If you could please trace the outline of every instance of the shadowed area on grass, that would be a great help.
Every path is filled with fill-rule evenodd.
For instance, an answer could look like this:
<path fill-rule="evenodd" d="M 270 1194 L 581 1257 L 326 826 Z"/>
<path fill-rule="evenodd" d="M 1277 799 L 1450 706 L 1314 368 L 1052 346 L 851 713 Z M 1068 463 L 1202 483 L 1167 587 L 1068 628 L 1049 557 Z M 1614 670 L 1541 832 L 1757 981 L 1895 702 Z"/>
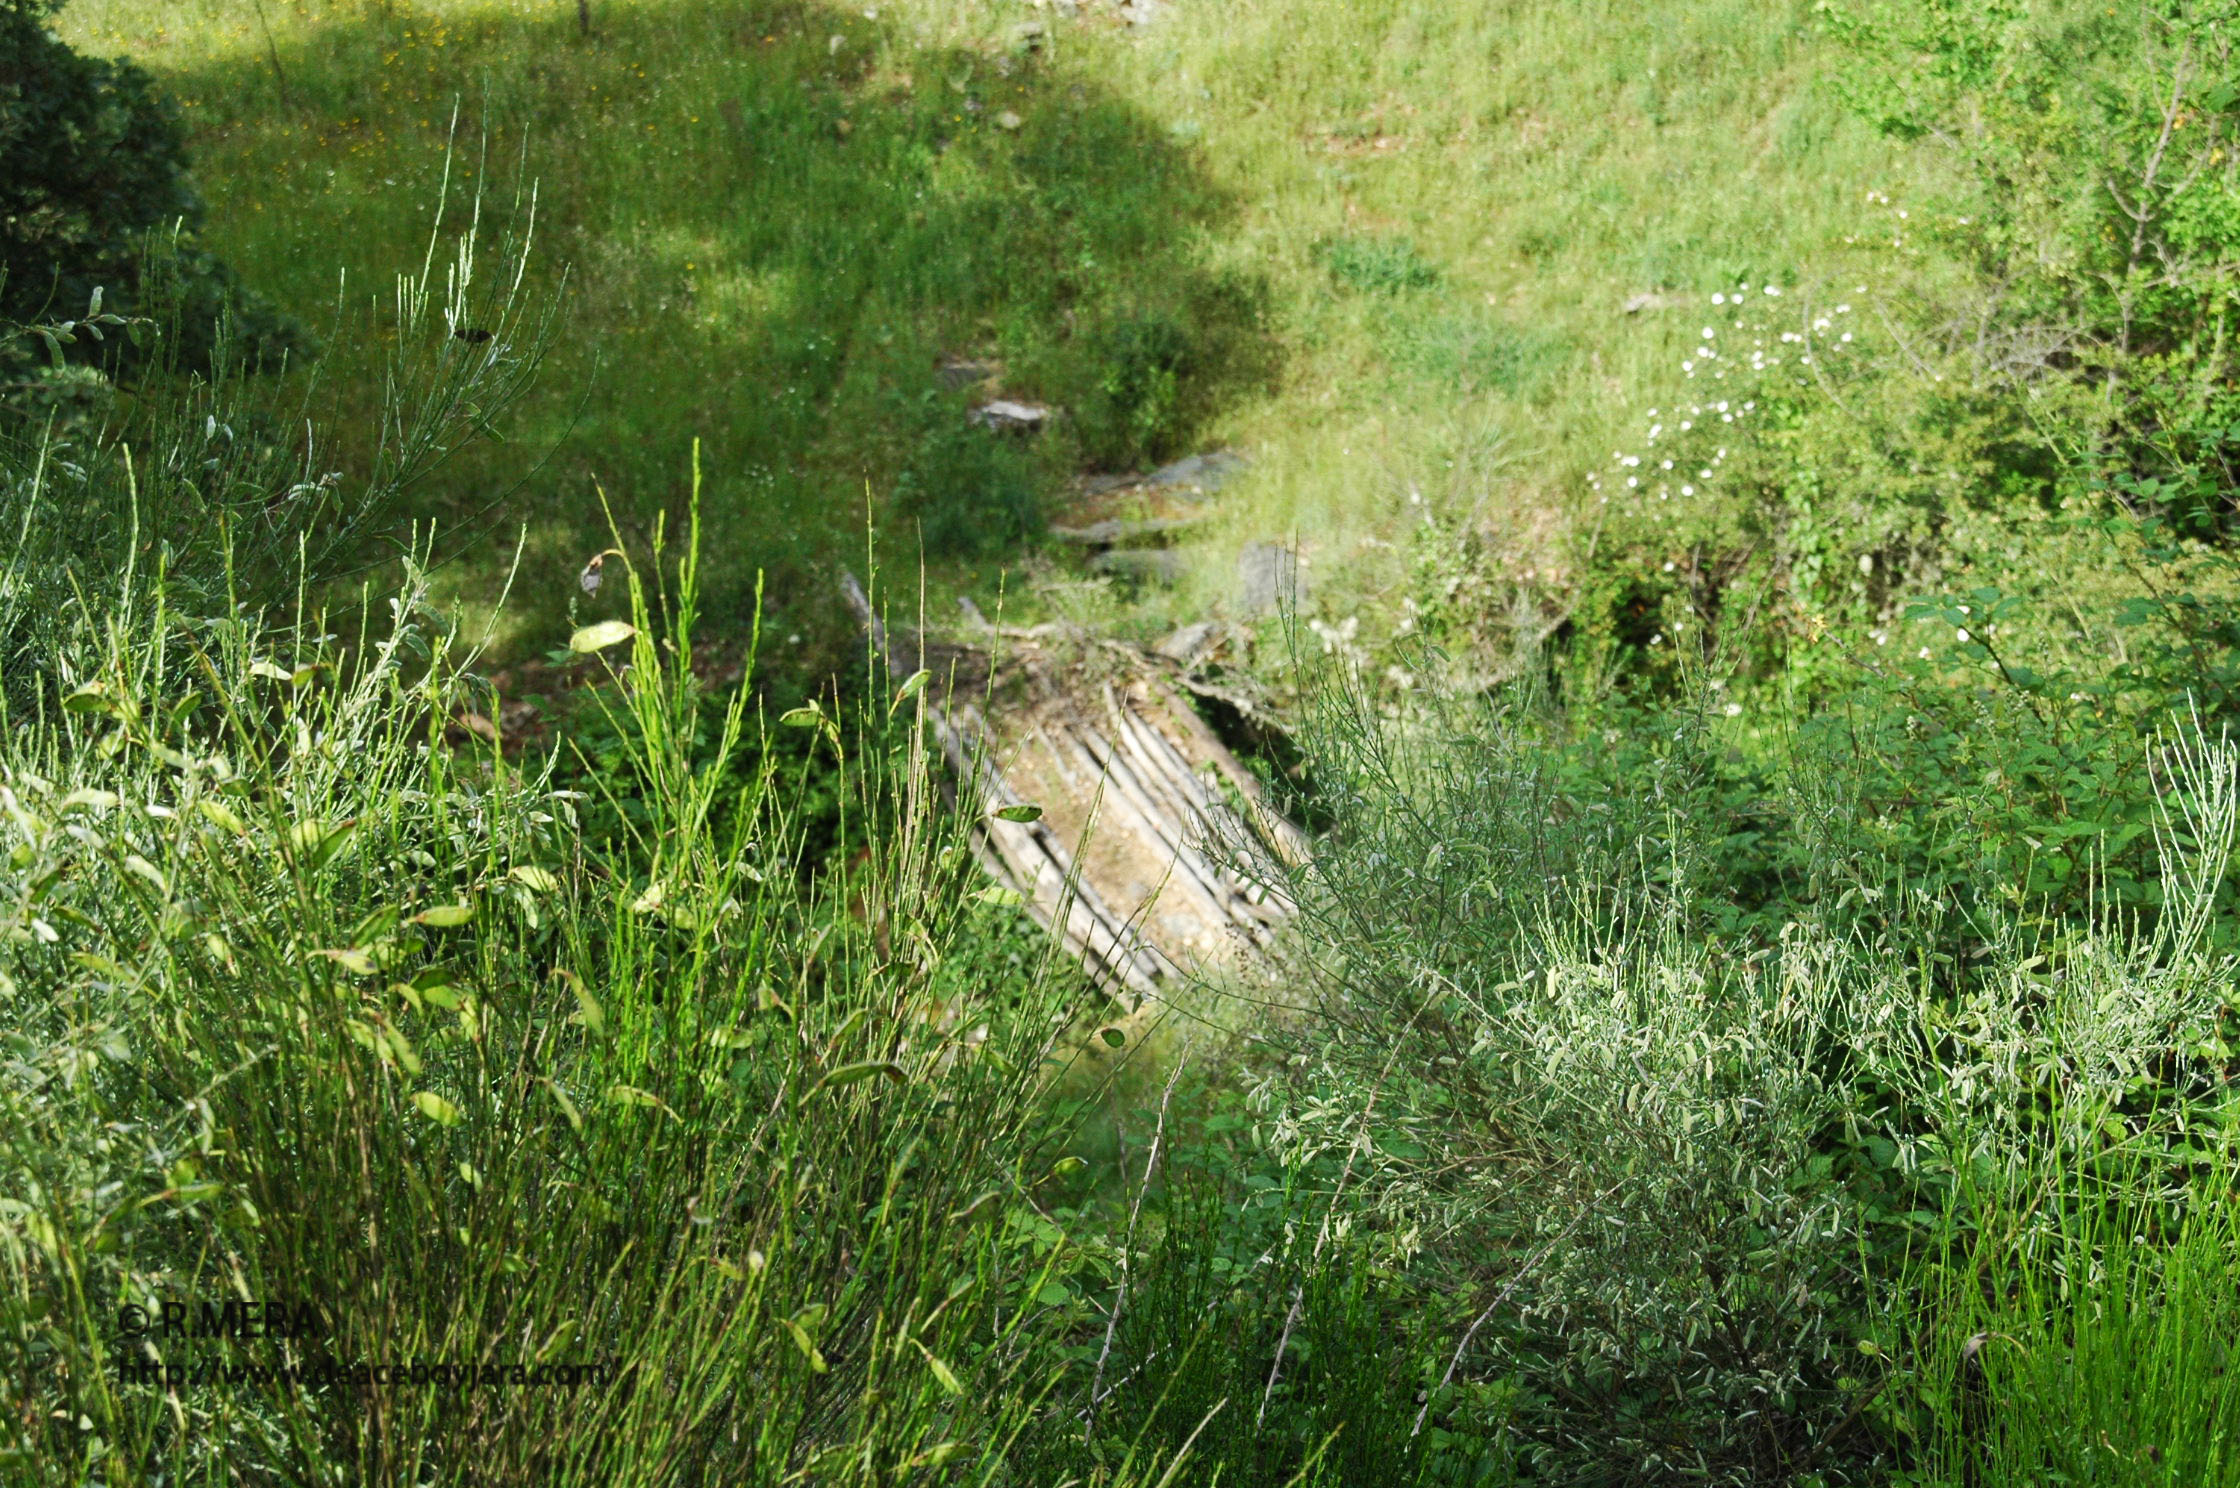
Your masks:
<path fill-rule="evenodd" d="M 566 311 L 541 384 L 511 420 L 510 441 L 465 451 L 421 488 L 408 515 L 456 527 L 480 516 L 458 583 L 473 596 L 500 570 L 510 524 L 528 524 L 530 552 L 510 615 L 523 630 L 548 628 L 569 600 L 597 615 L 569 578 L 606 540 L 601 491 L 629 538 L 682 511 L 690 440 L 703 440 L 710 618 L 744 626 L 758 569 L 768 569 L 779 661 L 819 670 L 817 652 L 846 643 L 826 596 L 825 559 L 862 542 L 867 516 L 906 564 L 919 552 L 964 575 L 1000 564 L 1041 532 L 1043 500 L 1075 469 L 1132 467 L 1179 452 L 1228 400 L 1273 373 L 1258 276 L 1221 262 L 1220 235 L 1236 210 L 1186 145 L 1052 56 L 1045 36 L 1025 29 L 937 46 L 915 44 L 860 11 L 817 5 L 601 5 L 587 34 L 564 6 L 481 9 L 439 19 L 406 7 L 309 6 L 263 33 L 221 25 L 154 38 L 113 33 L 185 103 L 213 206 L 209 236 L 253 284 L 315 322 L 346 274 L 346 305 L 363 306 L 424 253 L 450 150 L 446 233 L 466 227 L 479 191 L 484 225 L 526 225 L 527 187 L 536 188 L 532 289 L 566 288 Z M 343 336 L 320 376 L 345 439 L 375 424 L 380 347 Z M 968 423 L 969 407 L 998 393 L 1061 411 L 1041 436 L 1008 439 Z M 514 498 L 487 510 L 549 448 Z"/>

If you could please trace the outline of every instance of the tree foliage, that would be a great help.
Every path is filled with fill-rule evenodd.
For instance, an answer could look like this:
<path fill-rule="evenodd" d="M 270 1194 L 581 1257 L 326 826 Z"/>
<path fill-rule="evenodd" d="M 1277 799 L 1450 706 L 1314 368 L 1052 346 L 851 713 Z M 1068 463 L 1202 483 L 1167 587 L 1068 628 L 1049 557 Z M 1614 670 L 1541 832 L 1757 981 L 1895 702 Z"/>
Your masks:
<path fill-rule="evenodd" d="M 26 324 L 76 314 L 100 288 L 112 310 L 152 315 L 167 327 L 164 358 L 184 370 L 207 370 L 223 345 L 254 366 L 311 350 L 302 328 L 239 285 L 228 267 L 194 240 L 205 209 L 190 176 L 186 132 L 177 110 L 145 71 L 127 61 L 85 57 L 54 36 L 48 23 L 62 0 L 0 0 L 0 282 L 0 322 Z M 68 349 L 68 359 L 122 368 L 135 357 L 129 341 L 83 339 Z M 20 343 L 17 358 L 32 356 L 37 348 Z"/>

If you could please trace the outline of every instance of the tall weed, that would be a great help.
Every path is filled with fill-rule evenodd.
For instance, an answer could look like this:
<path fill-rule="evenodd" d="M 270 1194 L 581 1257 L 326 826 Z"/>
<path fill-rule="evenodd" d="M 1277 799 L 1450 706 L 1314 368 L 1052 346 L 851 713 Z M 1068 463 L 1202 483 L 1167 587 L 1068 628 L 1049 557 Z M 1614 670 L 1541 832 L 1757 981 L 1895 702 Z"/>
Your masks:
<path fill-rule="evenodd" d="M 0 1221 L 11 1472 L 28 1482 L 238 1476 L 293 1482 L 779 1482 L 807 1469 L 845 1481 L 988 1481 L 1045 1380 L 1037 1276 L 1053 1262 L 1015 1244 L 1006 1216 L 1030 1212 L 1057 1148 L 1040 1100 L 1065 984 L 1033 979 L 998 998 L 953 977 L 933 988 L 974 871 L 957 830 L 936 824 L 926 755 L 858 756 L 871 721 L 812 720 L 849 782 L 848 875 L 802 873 L 785 784 L 769 769 L 732 784 L 723 760 L 756 730 L 745 691 L 713 706 L 688 668 L 696 578 L 689 549 L 660 590 L 633 571 L 631 622 L 577 635 L 580 650 L 628 645 L 611 694 L 632 719 L 630 763 L 614 783 L 646 807 L 637 851 L 590 851 L 542 769 L 445 747 L 441 730 L 469 690 L 468 653 L 427 616 L 421 579 L 394 600 L 391 627 L 348 656 L 310 614 L 284 626 L 177 611 L 154 578 L 81 600 L 97 645 L 60 711 L 10 732 L 0 770 L 8 846 L 10 1060 L 0 1081 Z M 180 1338 L 126 1320 L 230 1299 L 308 1304 L 317 1319 L 302 1339 Z M 721 744 L 712 765 L 685 750 L 712 705 Z M 488 1372 L 558 1368 L 567 1384 L 492 1384 Z"/>

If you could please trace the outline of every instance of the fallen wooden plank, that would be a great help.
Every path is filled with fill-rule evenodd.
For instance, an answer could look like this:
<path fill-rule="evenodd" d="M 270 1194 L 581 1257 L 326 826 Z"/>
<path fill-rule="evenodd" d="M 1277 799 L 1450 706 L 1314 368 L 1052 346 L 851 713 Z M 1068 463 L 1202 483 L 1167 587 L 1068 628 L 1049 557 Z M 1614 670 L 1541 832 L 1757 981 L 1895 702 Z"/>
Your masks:
<path fill-rule="evenodd" d="M 1118 643 L 1077 644 L 1056 627 L 1000 632 L 981 621 L 972 645 L 891 634 L 852 575 L 842 577 L 842 594 L 897 677 L 930 666 L 926 713 L 961 801 L 975 813 L 974 856 L 1108 991 L 1139 1004 L 1183 981 L 1260 956 L 1293 911 L 1282 872 L 1307 860 L 1307 838 L 1275 810 L 1253 776 L 1206 724 L 1174 682 L 1174 663 Z M 1042 808 L 1035 822 L 1006 821 L 994 813 L 1024 803 Z M 948 676 L 928 663 L 946 657 Z"/>

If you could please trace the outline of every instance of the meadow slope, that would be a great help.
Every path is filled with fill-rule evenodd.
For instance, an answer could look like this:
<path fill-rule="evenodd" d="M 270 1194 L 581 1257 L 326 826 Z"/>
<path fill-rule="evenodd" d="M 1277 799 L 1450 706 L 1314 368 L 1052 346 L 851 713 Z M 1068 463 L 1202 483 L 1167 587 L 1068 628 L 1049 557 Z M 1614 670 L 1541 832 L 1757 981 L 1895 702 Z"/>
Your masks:
<path fill-rule="evenodd" d="M 78 0 L 61 19 L 73 42 L 151 67 L 193 121 L 214 247 L 315 327 L 421 262 L 449 158 L 451 227 L 481 191 L 486 218 L 515 221 L 531 186 L 538 216 L 533 282 L 567 295 L 561 339 L 510 440 L 441 471 L 421 494 L 421 513 L 452 525 L 489 514 L 452 583 L 486 600 L 519 523 L 531 555 L 513 612 L 526 625 L 567 603 L 566 574 L 606 542 L 600 492 L 630 532 L 678 505 L 690 440 L 705 441 L 714 602 L 741 624 L 756 569 L 770 569 L 775 634 L 812 649 L 838 625 L 821 574 L 875 522 L 892 558 L 991 604 L 1008 570 L 1013 610 L 1050 601 L 1143 628 L 1219 606 L 1235 589 L 1233 554 L 1260 538 L 1302 543 L 1310 612 L 1378 621 L 1409 581 L 1422 517 L 1484 538 L 1503 578 L 1559 598 L 1577 560 L 1584 479 L 1669 385 L 1707 295 L 1723 286 L 1837 275 L 1874 190 L 1896 191 L 1921 164 L 1843 115 L 1814 71 L 1821 48 L 1805 3 L 1423 7 L 1376 0 L 1179 4 L 1134 27 L 1110 7 L 912 0 L 873 6 L 596 0 L 587 34 L 562 0 Z M 1037 539 L 1077 471 L 1133 467 L 1218 444 L 1255 456 L 1174 593 L 1070 585 L 1022 599 L 1019 577 L 1078 577 Z M 999 359 L 1005 392 L 1065 409 L 1060 431 L 1027 448 L 964 426 L 971 393 L 944 386 L 936 365 L 949 354 Z M 346 429 L 379 400 L 377 348 L 346 335 L 319 374 Z"/>

